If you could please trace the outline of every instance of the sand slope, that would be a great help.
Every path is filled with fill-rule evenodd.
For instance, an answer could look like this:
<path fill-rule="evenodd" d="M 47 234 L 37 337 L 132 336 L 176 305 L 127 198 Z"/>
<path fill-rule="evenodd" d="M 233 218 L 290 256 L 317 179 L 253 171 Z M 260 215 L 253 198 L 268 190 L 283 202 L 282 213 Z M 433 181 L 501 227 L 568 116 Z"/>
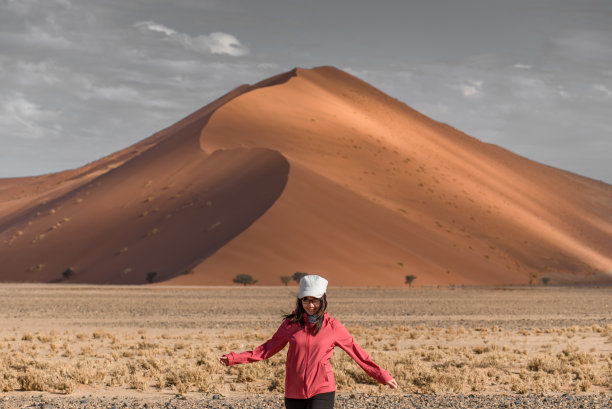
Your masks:
<path fill-rule="evenodd" d="M 41 177 L 0 180 L 0 256 L 4 261 L 0 281 L 59 281 L 68 266 L 76 271 L 69 281 L 103 283 L 145 283 L 146 272 L 157 272 L 156 279 L 172 284 L 230 284 L 235 274 L 250 273 L 262 284 L 280 284 L 279 276 L 301 271 L 325 274 L 335 285 L 403 285 L 405 275 L 417 275 L 416 284 L 500 284 L 539 283 L 544 276 L 554 282 L 602 282 L 611 279 L 612 260 L 612 186 L 530 161 L 499 147 L 483 143 L 444 124 L 429 119 L 351 75 L 328 66 L 310 70 L 296 69 L 251 86 L 242 86 L 163 131 L 131 147 L 79 169 Z"/>

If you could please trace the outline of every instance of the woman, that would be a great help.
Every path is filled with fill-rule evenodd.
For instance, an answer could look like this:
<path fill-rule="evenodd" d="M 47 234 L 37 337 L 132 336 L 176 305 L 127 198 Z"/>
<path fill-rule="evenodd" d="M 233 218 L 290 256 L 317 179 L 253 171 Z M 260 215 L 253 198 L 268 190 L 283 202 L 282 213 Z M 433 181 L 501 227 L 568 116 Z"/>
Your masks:
<path fill-rule="evenodd" d="M 375 364 L 367 353 L 356 343 L 343 325 L 325 312 L 327 307 L 326 292 L 328 281 L 322 277 L 315 275 L 306 275 L 300 281 L 300 288 L 295 311 L 286 315 L 284 321 L 271 339 L 253 350 L 237 354 L 233 351 L 218 358 L 222 364 L 228 366 L 243 363 L 251 363 L 269 358 L 284 348 L 289 342 L 286 364 L 285 387 L 285 408 L 290 409 L 330 409 L 334 407 L 335 391 L 335 381 L 330 362 L 334 347 L 339 346 L 368 374 L 382 384 L 388 385 L 392 388 L 397 388 L 397 383 L 389 373 Z"/>

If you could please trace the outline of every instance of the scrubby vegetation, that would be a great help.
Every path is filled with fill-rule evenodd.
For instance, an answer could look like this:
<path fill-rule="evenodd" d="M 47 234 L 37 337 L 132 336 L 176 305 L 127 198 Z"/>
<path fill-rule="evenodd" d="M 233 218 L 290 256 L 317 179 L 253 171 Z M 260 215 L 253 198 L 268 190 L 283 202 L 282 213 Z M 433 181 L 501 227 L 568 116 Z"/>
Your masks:
<path fill-rule="evenodd" d="M 202 288 L 126 287 L 39 285 L 0 285 L 0 309 L 3 313 L 3 324 L 0 328 L 0 391 L 26 390 L 71 393 L 86 387 L 105 391 L 109 388 L 182 393 L 193 391 L 219 393 L 280 394 L 283 388 L 285 350 L 267 361 L 225 368 L 216 361 L 222 353 L 252 349 L 268 339 L 280 323 L 283 310 L 291 307 L 296 291 L 283 287 L 218 287 Z M 330 313 L 345 324 L 355 339 L 376 361 L 396 378 L 400 386 L 399 391 L 390 391 L 376 384 L 341 349 L 336 349 L 332 362 L 339 391 L 372 395 L 381 393 L 472 394 L 516 394 L 611 393 L 612 386 L 612 327 L 609 310 L 602 310 L 612 299 L 608 289 L 539 288 L 502 290 L 445 289 L 441 290 L 412 289 L 408 298 L 406 288 L 386 289 L 344 288 L 330 287 Z"/>
<path fill-rule="evenodd" d="M 150 336 L 146 330 L 125 333 L 99 330 L 91 332 L 53 331 L 14 333 L 0 341 L 0 391 L 25 390 L 70 393 L 80 386 L 125 388 L 143 390 L 173 390 L 179 393 L 198 391 L 214 393 L 225 391 L 243 391 L 255 393 L 281 392 L 283 387 L 285 352 L 281 352 L 268 361 L 222 368 L 216 360 L 224 352 L 253 348 L 265 341 L 270 333 L 260 330 L 210 334 L 202 330 L 179 335 L 166 333 Z M 494 328 L 433 328 L 400 326 L 387 328 L 349 328 L 357 341 L 370 352 L 375 361 L 392 373 L 405 393 L 449 393 L 494 392 L 513 393 L 586 392 L 612 389 L 612 354 L 580 349 L 572 339 L 579 337 L 599 337 L 609 343 L 612 338 L 612 324 L 605 327 L 587 327 L 509 332 Z M 374 393 L 380 389 L 344 352 L 338 349 L 332 360 L 339 391 L 362 390 Z M 558 347 L 545 341 L 539 351 L 529 351 L 520 340 L 536 334 L 544 339 L 556 338 Z M 510 340 L 509 344 L 496 342 L 503 339 Z"/>

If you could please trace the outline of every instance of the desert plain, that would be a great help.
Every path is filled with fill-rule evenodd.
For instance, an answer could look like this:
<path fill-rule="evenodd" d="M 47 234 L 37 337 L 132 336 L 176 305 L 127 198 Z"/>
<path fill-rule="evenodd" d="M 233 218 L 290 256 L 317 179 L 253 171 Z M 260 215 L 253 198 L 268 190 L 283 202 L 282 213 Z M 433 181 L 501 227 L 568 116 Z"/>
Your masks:
<path fill-rule="evenodd" d="M 224 287 L 110 286 L 55 284 L 0 284 L 0 408 L 124 407 L 173 408 L 249 408 L 282 407 L 285 349 L 268 361 L 225 368 L 216 361 L 222 353 L 252 349 L 270 337 L 281 322 L 281 315 L 293 309 L 298 286 L 228 286 Z M 329 313 L 343 322 L 358 343 L 400 383 L 396 391 L 376 384 L 339 348 L 332 359 L 338 389 L 336 408 L 484 407 L 609 407 L 612 403 L 612 293 L 608 287 L 556 287 L 550 286 L 484 287 L 441 287 L 413 288 L 405 287 L 329 287 Z"/>

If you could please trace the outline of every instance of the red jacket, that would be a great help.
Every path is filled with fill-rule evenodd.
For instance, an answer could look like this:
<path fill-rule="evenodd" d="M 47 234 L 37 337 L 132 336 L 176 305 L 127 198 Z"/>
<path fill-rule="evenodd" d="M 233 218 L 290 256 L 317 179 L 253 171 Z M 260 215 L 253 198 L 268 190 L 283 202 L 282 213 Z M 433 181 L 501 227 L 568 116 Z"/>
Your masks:
<path fill-rule="evenodd" d="M 314 335 L 314 326 L 309 323 L 306 314 L 304 318 L 306 326 L 302 329 L 298 323 L 289 323 L 288 318 L 283 322 L 272 338 L 252 351 L 248 351 L 238 354 L 233 351 L 226 355 L 230 365 L 255 362 L 269 358 L 281 350 L 289 343 L 289 349 L 287 354 L 285 384 L 285 396 L 289 398 L 306 399 L 318 394 L 335 391 L 335 381 L 330 361 L 335 346 L 341 347 L 366 373 L 384 385 L 392 378 L 389 373 L 375 364 L 367 353 L 355 341 L 343 325 L 337 320 L 324 313 L 324 321 L 318 334 Z"/>

